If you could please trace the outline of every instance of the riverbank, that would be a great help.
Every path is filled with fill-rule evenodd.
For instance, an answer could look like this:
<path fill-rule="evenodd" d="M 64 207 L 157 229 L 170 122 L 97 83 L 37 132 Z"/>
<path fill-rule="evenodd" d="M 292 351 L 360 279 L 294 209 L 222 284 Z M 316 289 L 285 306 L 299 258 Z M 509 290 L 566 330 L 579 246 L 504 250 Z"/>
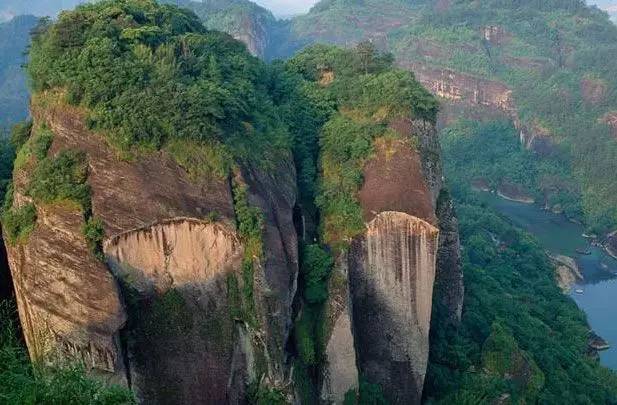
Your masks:
<path fill-rule="evenodd" d="M 602 341 L 593 339 L 589 340 L 590 351 L 596 352 L 602 364 L 617 371 L 617 323 L 614 318 L 617 311 L 617 277 L 617 260 L 610 255 L 604 243 L 600 245 L 597 240 L 583 237 L 584 229 L 582 225 L 570 221 L 563 215 L 544 210 L 535 204 L 525 204 L 501 198 L 495 193 L 477 193 L 485 204 L 509 219 L 511 223 L 535 236 L 550 256 L 561 259 L 556 262 L 565 267 L 570 274 L 565 276 L 567 284 L 571 284 L 571 278 L 577 278 L 569 290 L 569 295 L 579 307 L 586 313 L 588 322 L 595 336 L 601 337 Z M 572 260 L 576 265 L 581 278 L 573 271 Z M 588 254 L 578 254 L 577 250 L 585 250 Z M 569 257 L 572 261 L 564 259 Z"/>

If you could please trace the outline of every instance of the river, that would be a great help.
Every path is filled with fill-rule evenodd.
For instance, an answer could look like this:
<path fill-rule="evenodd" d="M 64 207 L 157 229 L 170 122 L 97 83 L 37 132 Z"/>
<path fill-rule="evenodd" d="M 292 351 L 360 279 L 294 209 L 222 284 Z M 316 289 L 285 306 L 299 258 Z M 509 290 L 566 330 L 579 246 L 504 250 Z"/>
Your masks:
<path fill-rule="evenodd" d="M 575 286 L 571 293 L 572 298 L 586 314 L 591 328 L 611 345 L 611 349 L 600 352 L 600 359 L 602 364 L 617 371 L 617 276 L 617 261 L 608 255 L 602 248 L 591 246 L 591 242 L 582 236 L 584 230 L 581 225 L 568 221 L 564 216 L 545 211 L 536 205 L 519 203 L 503 199 L 489 193 L 482 193 L 482 201 L 510 219 L 512 223 L 524 229 L 535 236 L 546 249 L 552 253 L 568 256 L 575 259 L 586 281 Z M 583 255 L 576 253 L 577 249 L 589 250 L 591 254 Z"/>

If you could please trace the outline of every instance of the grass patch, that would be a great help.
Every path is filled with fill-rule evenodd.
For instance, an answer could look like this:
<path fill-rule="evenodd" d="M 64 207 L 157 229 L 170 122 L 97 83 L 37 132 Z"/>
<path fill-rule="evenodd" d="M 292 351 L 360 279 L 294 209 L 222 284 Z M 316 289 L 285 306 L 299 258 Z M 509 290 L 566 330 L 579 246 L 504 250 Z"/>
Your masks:
<path fill-rule="evenodd" d="M 214 177 L 223 179 L 227 177 L 233 165 L 233 158 L 227 147 L 217 142 L 203 142 L 179 139 L 174 139 L 167 143 L 165 149 L 176 161 L 180 166 L 186 170 L 191 180 L 195 181 L 201 178 L 209 178 Z"/>

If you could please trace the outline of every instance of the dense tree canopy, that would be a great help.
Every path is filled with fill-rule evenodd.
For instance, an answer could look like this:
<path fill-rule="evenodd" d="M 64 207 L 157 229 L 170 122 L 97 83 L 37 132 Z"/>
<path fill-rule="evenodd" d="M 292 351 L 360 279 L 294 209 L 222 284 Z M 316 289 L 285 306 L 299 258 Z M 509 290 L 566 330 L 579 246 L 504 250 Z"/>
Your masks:
<path fill-rule="evenodd" d="M 229 146 L 236 158 L 267 160 L 267 154 L 287 145 L 288 136 L 276 113 L 273 103 L 267 92 L 269 69 L 266 65 L 249 55 L 244 46 L 226 34 L 207 31 L 197 17 L 190 12 L 166 5 L 161 6 L 152 0 L 119 0 L 79 6 L 75 11 L 62 13 L 56 23 L 42 23 L 34 37 L 29 68 L 34 91 L 62 90 L 68 102 L 88 108 L 91 127 L 105 132 L 117 147 L 125 151 L 135 147 L 150 149 L 161 148 L 173 140 L 196 141 L 214 145 L 222 143 Z"/>

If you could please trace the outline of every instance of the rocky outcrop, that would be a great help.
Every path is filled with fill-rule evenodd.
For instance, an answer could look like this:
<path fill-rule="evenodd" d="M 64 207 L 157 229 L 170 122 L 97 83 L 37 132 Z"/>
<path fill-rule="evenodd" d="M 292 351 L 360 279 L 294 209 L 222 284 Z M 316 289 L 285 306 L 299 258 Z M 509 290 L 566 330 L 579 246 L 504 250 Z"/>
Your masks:
<path fill-rule="evenodd" d="M 92 371 L 130 386 L 142 403 L 241 403 L 244 399 L 246 386 L 262 374 L 271 382 L 284 386 L 290 372 L 284 349 L 291 326 L 291 302 L 295 294 L 297 274 L 297 243 L 292 216 L 296 195 L 294 166 L 284 159 L 270 172 L 246 167 L 239 176 L 247 184 L 249 203 L 264 213 L 264 259 L 256 261 L 252 295 L 255 301 L 255 323 L 250 325 L 236 316 L 240 304 L 229 297 L 230 276 L 240 281 L 239 289 L 244 286 L 242 265 L 244 246 L 236 231 L 233 197 L 229 179 L 211 177 L 194 180 L 164 151 L 141 155 L 129 160 L 121 159 L 102 136 L 87 129 L 81 111 L 59 103 L 38 104 L 35 96 L 33 107 L 34 124 L 46 123 L 55 136 L 48 154 L 68 149 L 85 152 L 88 164 L 88 183 L 91 188 L 92 215 L 102 221 L 105 232 L 103 244 L 104 262 L 98 260 L 91 252 L 82 233 L 84 214 L 71 204 L 37 205 L 38 220 L 35 229 L 26 242 L 9 248 L 9 256 L 21 320 L 32 357 L 39 358 L 47 348 L 66 356 L 81 358 Z M 24 192 L 28 177 L 26 169 L 15 174 L 15 205 L 29 201 Z"/>
<path fill-rule="evenodd" d="M 515 110 L 512 92 L 508 87 L 500 82 L 488 80 L 470 75 L 443 68 L 436 68 L 420 62 L 404 62 L 402 61 L 398 63 L 403 67 L 413 71 L 416 77 L 429 91 L 443 99 L 450 101 L 488 108 L 502 112 L 509 116 Z"/>
<path fill-rule="evenodd" d="M 368 224 L 366 234 L 354 241 L 350 250 L 349 275 L 352 304 L 353 326 L 360 374 L 369 380 L 384 387 L 387 398 L 393 404 L 420 403 L 421 396 L 428 359 L 430 322 L 439 232 L 437 227 L 417 217 L 401 212 L 382 212 Z"/>
<path fill-rule="evenodd" d="M 549 156 L 555 152 L 555 147 L 551 132 L 537 123 L 530 125 L 525 125 L 517 118 L 514 119 L 514 124 L 519 133 L 521 145 L 526 149 L 533 152 L 539 156 Z"/>
<path fill-rule="evenodd" d="M 527 204 L 531 204 L 535 203 L 535 199 L 520 185 L 504 181 L 499 186 L 497 190 L 497 195 L 502 198 L 508 200 L 522 203 Z"/>
<path fill-rule="evenodd" d="M 611 130 L 612 135 L 617 139 L 617 111 L 613 111 L 606 114 L 601 118 L 601 122 L 602 122 L 608 125 Z"/>
<path fill-rule="evenodd" d="M 448 192 L 443 189 L 437 203 L 437 214 L 440 232 L 434 298 L 434 305 L 440 305 L 444 323 L 454 325 L 460 324 L 463 307 L 464 288 L 463 275 L 461 270 L 460 243 L 458 228 L 458 221 L 454 208 L 454 204 Z"/>
<path fill-rule="evenodd" d="M 552 255 L 548 254 L 555 267 L 555 277 L 558 285 L 565 294 L 569 293 L 574 285 L 578 282 L 584 281 L 584 279 L 575 260 L 569 257 L 561 255 Z"/>
<path fill-rule="evenodd" d="M 263 243 L 265 256 L 255 278 L 256 298 L 263 320 L 262 324 L 267 342 L 268 357 L 270 361 L 268 370 L 269 376 L 279 384 L 287 381 L 289 371 L 282 366 L 287 361 L 285 347 L 292 328 L 292 303 L 296 294 L 298 273 L 298 239 L 293 219 L 293 213 L 297 197 L 295 170 L 291 156 L 280 160 L 275 170 L 268 172 L 252 167 L 246 167 L 241 174 L 249 187 L 248 199 L 251 206 L 258 207 L 264 215 Z"/>
<path fill-rule="evenodd" d="M 339 254 L 330 285 L 330 298 L 328 304 L 327 364 L 321 398 L 339 403 L 348 390 L 357 387 L 358 374 L 383 387 L 388 400 L 395 404 L 420 403 L 429 352 L 429 336 L 435 279 L 439 275 L 439 290 L 434 297 L 451 309 L 450 320 L 455 323 L 460 320 L 463 299 L 462 278 L 460 268 L 457 224 L 450 199 L 442 197 L 443 181 L 439 147 L 434 126 L 427 122 L 402 119 L 391 123 L 390 128 L 402 135 L 400 139 L 376 139 L 375 154 L 364 166 L 364 181 L 358 195 L 367 230 L 353 240 L 349 249 Z M 351 344 L 355 349 L 355 357 L 348 351 Z"/>
<path fill-rule="evenodd" d="M 493 25 L 488 25 L 481 28 L 481 34 L 484 40 L 491 45 L 498 46 L 508 42 L 512 37 L 505 29 L 503 26 Z"/>
<path fill-rule="evenodd" d="M 41 359 L 56 356 L 67 357 L 83 361 L 85 365 L 120 383 L 126 383 L 126 370 L 121 349 L 119 332 L 126 320 L 118 284 L 105 265 L 97 260 L 90 252 L 82 235 L 83 217 L 81 211 L 70 206 L 37 206 L 38 222 L 27 243 L 7 247 L 23 334 L 32 358 Z M 16 189 L 16 202 L 20 198 Z"/>

